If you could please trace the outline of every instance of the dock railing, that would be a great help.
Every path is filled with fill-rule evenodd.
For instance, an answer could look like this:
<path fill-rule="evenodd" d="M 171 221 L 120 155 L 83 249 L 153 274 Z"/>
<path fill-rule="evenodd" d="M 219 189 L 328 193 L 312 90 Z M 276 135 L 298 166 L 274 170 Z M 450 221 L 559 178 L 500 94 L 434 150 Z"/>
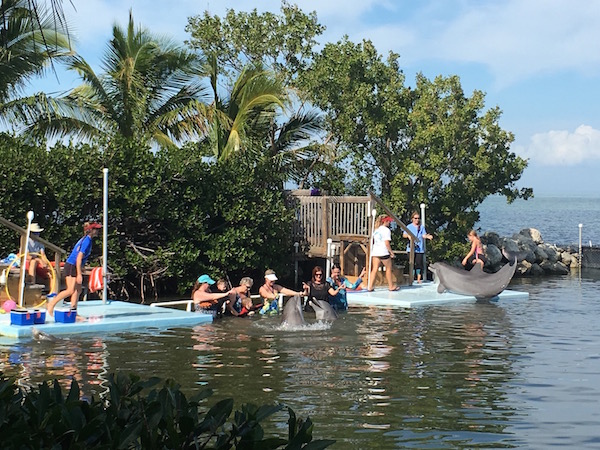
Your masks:
<path fill-rule="evenodd" d="M 368 196 L 310 196 L 298 191 L 292 191 L 292 195 L 296 214 L 293 232 L 294 241 L 300 244 L 301 251 L 309 256 L 326 257 L 327 253 L 327 240 L 330 238 L 339 243 L 340 236 L 349 235 L 369 237 L 370 200 Z"/>
<path fill-rule="evenodd" d="M 48 249 L 54 252 L 55 269 L 56 275 L 56 285 L 58 288 L 61 284 L 61 276 L 60 263 L 62 259 L 62 256 L 66 254 L 66 250 L 40 237 L 30 233 L 30 238 L 41 243 Z M 24 228 L 19 226 L 4 218 L 0 217 L 0 224 L 5 226 L 19 234 L 20 238 L 20 248 L 19 252 L 22 256 L 25 251 L 27 230 Z M 20 268 L 21 271 L 25 270 L 25 265 L 23 261 L 21 261 Z"/>
<path fill-rule="evenodd" d="M 410 244 L 408 253 L 409 273 L 413 275 L 414 265 L 415 241 L 416 237 L 398 217 L 372 191 L 366 196 L 344 196 L 310 195 L 309 189 L 299 191 L 290 191 L 296 212 L 296 218 L 293 231 L 294 240 L 299 243 L 300 253 L 304 254 L 309 257 L 320 257 L 327 258 L 327 240 L 331 238 L 334 243 L 340 243 L 340 258 L 344 258 L 344 252 L 348 244 L 359 244 L 363 249 L 367 259 L 367 266 L 370 250 L 369 241 L 372 233 L 371 226 L 371 210 L 375 207 L 392 217 L 400 229 L 409 236 Z"/>

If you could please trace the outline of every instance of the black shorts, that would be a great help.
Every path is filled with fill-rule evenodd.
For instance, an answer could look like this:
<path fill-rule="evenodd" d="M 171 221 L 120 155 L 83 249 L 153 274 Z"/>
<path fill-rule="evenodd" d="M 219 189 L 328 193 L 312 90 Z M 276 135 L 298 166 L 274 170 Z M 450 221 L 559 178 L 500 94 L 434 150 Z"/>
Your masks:
<path fill-rule="evenodd" d="M 66 262 L 63 268 L 63 275 L 66 277 L 76 277 L 77 275 L 77 270 L 76 266 Z"/>
<path fill-rule="evenodd" d="M 386 260 L 390 258 L 390 257 L 389 253 L 388 255 L 382 256 L 373 256 L 379 258 L 381 261 Z"/>
<path fill-rule="evenodd" d="M 418 269 L 422 272 L 424 271 L 424 253 L 415 253 L 415 259 L 414 266 L 415 270 Z"/>

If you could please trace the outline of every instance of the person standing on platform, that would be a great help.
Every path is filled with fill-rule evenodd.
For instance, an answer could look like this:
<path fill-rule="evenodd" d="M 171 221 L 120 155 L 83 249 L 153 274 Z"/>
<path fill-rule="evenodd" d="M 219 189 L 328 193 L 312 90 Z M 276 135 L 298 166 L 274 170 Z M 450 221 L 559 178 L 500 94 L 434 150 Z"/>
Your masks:
<path fill-rule="evenodd" d="M 372 239 L 371 256 L 372 267 L 367 290 L 372 291 L 377 273 L 381 264 L 383 264 L 388 285 L 389 291 L 395 291 L 400 288 L 393 283 L 392 274 L 392 260 L 395 256 L 391 246 L 391 231 L 389 227 L 393 220 L 390 216 L 384 215 L 380 215 L 375 221 Z"/>
<path fill-rule="evenodd" d="M 99 231 L 103 227 L 99 223 L 93 222 L 86 222 L 84 225 L 84 235 L 75 245 L 64 266 L 63 271 L 65 277 L 66 289 L 62 291 L 51 300 L 48 301 L 47 312 L 49 316 L 53 316 L 53 312 L 56 304 L 66 298 L 70 298 L 71 308 L 76 310 L 79 297 L 82 291 L 83 273 L 83 269 L 91 252 L 93 238 L 97 236 Z"/>
<path fill-rule="evenodd" d="M 415 245 L 415 261 L 414 266 L 416 274 L 417 283 L 421 283 L 422 279 L 422 275 L 426 277 L 424 264 L 425 248 L 424 238 L 429 240 L 433 239 L 433 235 L 428 234 L 424 226 L 420 222 L 420 216 L 418 212 L 414 212 L 411 216 L 411 223 L 406 226 L 416 236 Z M 404 231 L 403 236 L 405 238 L 409 238 L 408 234 Z M 407 247 L 407 252 L 410 252 L 410 241 Z"/>

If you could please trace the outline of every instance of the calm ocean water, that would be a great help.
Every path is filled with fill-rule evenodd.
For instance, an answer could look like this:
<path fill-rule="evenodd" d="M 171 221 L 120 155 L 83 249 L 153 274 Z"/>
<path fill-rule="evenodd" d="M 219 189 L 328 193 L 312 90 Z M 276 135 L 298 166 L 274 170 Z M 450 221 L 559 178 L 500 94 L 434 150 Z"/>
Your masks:
<path fill-rule="evenodd" d="M 94 335 L 84 333 L 55 342 L 0 339 L 0 369 L 26 387 L 56 377 L 65 388 L 73 378 L 79 382 L 84 397 L 106 393 L 108 372 L 121 371 L 175 379 L 188 396 L 208 386 L 215 391 L 213 402 L 224 397 L 234 397 L 238 408 L 242 402 L 289 404 L 300 416 L 313 418 L 315 437 L 337 439 L 332 449 L 443 449 L 508 448 L 546 449 L 551 447 L 600 449 L 600 326 L 599 270 L 586 270 L 563 276 L 513 279 L 510 289 L 529 292 L 529 299 L 441 305 L 409 309 L 353 308 L 330 326 L 309 326 L 297 331 L 281 330 L 278 317 L 229 318 L 191 329 L 152 330 Z M 527 227 L 539 228 L 548 243 L 576 243 L 581 222 L 584 239 L 600 243 L 600 200 L 539 198 L 506 206 L 503 199 L 490 199 L 482 207 L 481 231 L 493 230 L 507 236 Z M 286 435 L 286 415 L 280 415 L 265 426 L 267 434 Z"/>
<path fill-rule="evenodd" d="M 529 292 L 529 299 L 438 305 L 410 309 L 352 308 L 330 326 L 307 326 L 296 331 L 281 329 L 279 317 L 228 318 L 192 329 L 152 330 L 94 335 L 85 333 L 55 342 L 0 340 L 0 370 L 19 379 L 21 385 L 28 386 L 56 377 L 65 388 L 73 378 L 78 381 L 84 397 L 105 393 L 108 374 L 117 370 L 176 380 L 188 396 L 208 386 L 215 392 L 212 402 L 234 396 L 238 408 L 242 402 L 263 403 L 284 402 L 300 415 L 314 420 L 314 436 L 338 440 L 332 449 L 382 450 L 387 449 L 559 448 L 600 449 L 600 331 L 599 270 L 557 277 L 513 280 L 512 289 Z M 280 414 L 264 427 L 269 435 L 285 435 L 287 415 Z"/>
<path fill-rule="evenodd" d="M 482 233 L 486 231 L 496 231 L 502 236 L 510 236 L 524 228 L 535 228 L 540 231 L 545 242 L 558 245 L 577 244 L 579 240 L 579 224 L 582 224 L 582 245 L 600 245 L 600 198 L 536 197 L 527 201 L 518 200 L 509 205 L 503 197 L 490 197 L 479 207 L 480 221 L 475 226 L 481 229 Z"/>

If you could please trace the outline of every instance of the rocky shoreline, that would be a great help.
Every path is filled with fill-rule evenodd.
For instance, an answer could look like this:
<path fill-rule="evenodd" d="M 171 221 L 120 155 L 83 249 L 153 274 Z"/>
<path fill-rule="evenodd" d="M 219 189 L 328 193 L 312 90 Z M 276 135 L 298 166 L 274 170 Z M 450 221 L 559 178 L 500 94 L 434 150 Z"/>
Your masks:
<path fill-rule="evenodd" d="M 485 267 L 485 271 L 496 272 L 507 261 L 503 255 L 512 255 L 517 256 L 518 264 L 515 275 L 523 276 L 563 275 L 569 273 L 571 269 L 580 267 L 578 250 L 570 247 L 561 247 L 551 244 L 545 243 L 539 230 L 532 228 L 525 228 L 509 237 L 502 237 L 494 232 L 486 232 L 480 236 L 487 260 Z"/>

